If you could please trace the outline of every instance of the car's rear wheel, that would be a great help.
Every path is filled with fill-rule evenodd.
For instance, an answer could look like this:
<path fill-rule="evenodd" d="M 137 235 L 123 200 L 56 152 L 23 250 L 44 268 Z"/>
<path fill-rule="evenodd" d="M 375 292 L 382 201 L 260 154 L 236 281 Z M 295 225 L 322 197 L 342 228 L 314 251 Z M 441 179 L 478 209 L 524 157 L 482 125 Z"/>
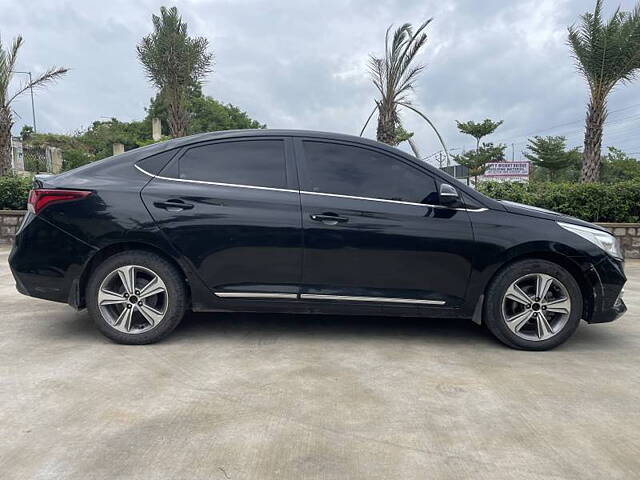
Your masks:
<path fill-rule="evenodd" d="M 173 331 L 183 318 L 186 306 L 186 297 L 184 280 L 177 269 L 164 259 L 150 252 L 138 251 L 120 253 L 108 258 L 99 265 L 92 274 L 87 287 L 87 303 L 88 309 L 99 330 L 106 336 L 116 342 L 126 344 L 145 344 L 157 342 Z"/>
<path fill-rule="evenodd" d="M 523 260 L 509 265 L 494 278 L 487 290 L 484 312 L 484 321 L 491 332 L 504 343 L 514 348 L 530 350 L 546 350 L 556 347 L 568 339 L 575 331 L 581 319 L 583 301 L 580 289 L 574 277 L 565 269 L 559 265 L 545 260 Z"/>

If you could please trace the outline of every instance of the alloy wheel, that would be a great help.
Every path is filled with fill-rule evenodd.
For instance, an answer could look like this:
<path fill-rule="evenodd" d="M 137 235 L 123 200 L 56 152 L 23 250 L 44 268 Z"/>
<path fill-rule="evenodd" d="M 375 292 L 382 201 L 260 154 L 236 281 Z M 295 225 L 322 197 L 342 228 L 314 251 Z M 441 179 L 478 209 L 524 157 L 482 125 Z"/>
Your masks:
<path fill-rule="evenodd" d="M 168 294 L 166 285 L 159 275 L 147 268 L 137 265 L 126 265 L 116 269 L 107 275 L 100 285 L 98 292 L 98 306 L 103 318 L 115 329 L 126 334 L 138 334 L 146 332 L 157 326 L 164 319 L 168 306 Z"/>
<path fill-rule="evenodd" d="M 541 341 L 549 339 L 561 331 L 568 322 L 571 312 L 571 301 L 566 287 L 557 279 L 547 274 L 535 273 L 520 277 L 510 285 L 503 297 L 502 306 L 503 319 L 509 329 L 516 335 L 521 338 L 532 341 Z"/>

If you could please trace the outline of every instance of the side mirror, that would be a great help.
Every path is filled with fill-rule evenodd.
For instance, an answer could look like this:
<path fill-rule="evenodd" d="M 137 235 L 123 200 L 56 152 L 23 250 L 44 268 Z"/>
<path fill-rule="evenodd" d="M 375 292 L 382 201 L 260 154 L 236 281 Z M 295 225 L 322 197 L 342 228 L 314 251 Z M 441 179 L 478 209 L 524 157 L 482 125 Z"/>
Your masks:
<path fill-rule="evenodd" d="M 460 204 L 460 197 L 457 190 L 449 184 L 443 183 L 440 186 L 439 190 L 440 204 L 446 206 L 455 207 Z"/>

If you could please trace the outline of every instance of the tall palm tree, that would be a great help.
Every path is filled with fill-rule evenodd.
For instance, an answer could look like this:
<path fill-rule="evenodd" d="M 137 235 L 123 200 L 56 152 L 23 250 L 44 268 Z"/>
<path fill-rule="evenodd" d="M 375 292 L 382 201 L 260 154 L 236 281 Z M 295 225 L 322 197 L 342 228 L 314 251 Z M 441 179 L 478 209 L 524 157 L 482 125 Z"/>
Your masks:
<path fill-rule="evenodd" d="M 22 37 L 18 36 L 14 40 L 10 48 L 5 49 L 0 41 L 0 175 L 5 175 L 11 171 L 11 129 L 13 125 L 13 118 L 11 106 L 12 102 L 19 96 L 32 88 L 42 87 L 65 74 L 68 70 L 65 68 L 51 68 L 33 80 L 18 87 L 17 91 L 13 93 L 9 93 L 9 88 L 13 78 L 15 66 L 19 50 L 23 43 Z"/>
<path fill-rule="evenodd" d="M 427 122 L 434 131 L 448 156 L 447 149 L 441 136 L 432 121 L 412 104 L 410 93 L 414 88 L 417 77 L 424 68 L 424 65 L 414 65 L 413 61 L 428 39 L 425 30 L 433 19 L 429 19 L 421 25 L 414 31 L 412 25 L 408 23 L 398 27 L 390 40 L 391 25 L 387 30 L 385 37 L 385 54 L 383 58 L 370 56 L 369 69 L 374 84 L 380 94 L 380 99 L 375 100 L 376 105 L 365 123 L 360 135 L 362 135 L 366 127 L 377 110 L 378 114 L 377 141 L 391 145 L 398 145 L 398 131 L 403 131 L 399 115 L 399 109 L 403 107 L 414 112 Z M 412 139 L 408 138 L 409 143 L 415 155 L 419 156 L 416 146 Z"/>
<path fill-rule="evenodd" d="M 138 57 L 144 68 L 149 81 L 159 89 L 161 98 L 169 114 L 169 126 L 172 137 L 186 136 L 188 120 L 188 114 L 186 106 L 189 91 L 200 87 L 202 80 L 211 70 L 213 55 L 208 52 L 208 40 L 203 37 L 192 38 L 188 36 L 187 24 L 183 21 L 176 7 L 160 7 L 160 16 L 152 15 L 152 19 L 154 31 L 143 38 L 137 46 Z"/>
<path fill-rule="evenodd" d="M 587 81 L 590 89 L 590 100 L 587 111 L 581 182 L 593 182 L 598 181 L 601 161 L 601 148 L 603 132 L 603 126 L 607 116 L 607 97 L 617 84 L 631 82 L 637 75 L 640 70 L 640 3 L 630 12 L 623 12 L 618 8 L 609 20 L 605 21 L 602 16 L 602 0 L 596 0 L 594 12 L 581 15 L 581 25 L 569 27 L 568 41 L 576 61 L 577 68 Z"/>

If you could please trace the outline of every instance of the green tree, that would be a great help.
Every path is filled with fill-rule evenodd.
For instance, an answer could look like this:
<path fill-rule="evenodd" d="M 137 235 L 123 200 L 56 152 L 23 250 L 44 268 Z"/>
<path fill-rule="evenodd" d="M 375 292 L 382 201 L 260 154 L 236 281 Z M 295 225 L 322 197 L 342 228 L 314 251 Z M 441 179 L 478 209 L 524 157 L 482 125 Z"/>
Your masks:
<path fill-rule="evenodd" d="M 111 156 L 114 143 L 122 143 L 127 151 L 152 142 L 150 120 L 127 122 L 121 122 L 114 118 L 107 121 L 96 121 L 86 130 L 76 132 L 72 135 L 34 133 L 24 141 L 28 146 L 39 147 L 49 146 L 61 148 L 63 156 L 63 169 L 67 170 L 97 160 Z"/>
<path fill-rule="evenodd" d="M 138 57 L 145 69 L 148 79 L 159 89 L 161 98 L 167 109 L 170 132 L 173 137 L 180 137 L 186 135 L 189 118 L 186 109 L 186 104 L 190 87 L 200 86 L 202 80 L 211 70 L 213 58 L 212 54 L 208 52 L 208 40 L 203 37 L 190 38 L 187 33 L 187 24 L 182 21 L 176 7 L 169 8 L 161 7 L 160 16 L 152 15 L 154 31 L 143 38 L 137 49 Z"/>
<path fill-rule="evenodd" d="M 84 132 L 77 134 L 76 139 L 86 147 L 87 151 L 94 155 L 96 159 L 105 158 L 112 155 L 114 142 L 123 144 L 126 150 L 134 149 L 152 140 L 151 133 L 151 124 L 150 120 L 126 122 L 122 122 L 114 118 L 107 121 L 96 121 Z"/>
<path fill-rule="evenodd" d="M 480 148 L 480 143 L 481 139 L 495 132 L 500 125 L 504 122 L 502 121 L 495 122 L 489 119 L 485 119 L 482 123 L 477 123 L 473 121 L 463 122 L 456 121 L 458 129 L 461 132 L 470 135 L 476 139 L 476 149 Z"/>
<path fill-rule="evenodd" d="M 529 139 L 528 152 L 524 152 L 524 156 L 536 166 L 549 172 L 549 179 L 552 181 L 557 179 L 558 173 L 570 167 L 574 167 L 580 165 L 581 154 L 578 148 L 567 150 L 566 145 L 566 138 L 562 136 L 550 136 L 544 137 L 536 136 L 532 139 Z"/>
<path fill-rule="evenodd" d="M 624 152 L 614 147 L 609 147 L 608 151 L 603 160 L 602 168 L 600 174 L 600 181 L 608 183 L 627 181 L 640 180 L 640 162 L 636 159 L 628 155 Z"/>
<path fill-rule="evenodd" d="M 42 87 L 64 75 L 68 70 L 65 68 L 60 68 L 52 67 L 39 76 L 34 79 L 24 83 L 13 93 L 9 93 L 9 88 L 14 76 L 16 63 L 19 51 L 23 43 L 22 37 L 18 36 L 14 40 L 11 46 L 6 50 L 0 41 L 0 175 L 5 175 L 11 171 L 11 129 L 13 125 L 12 109 L 11 108 L 12 102 L 21 95 L 33 88 Z"/>
<path fill-rule="evenodd" d="M 630 12 L 622 12 L 618 7 L 610 19 L 605 21 L 602 16 L 603 0 L 596 0 L 594 12 L 581 15 L 581 25 L 568 27 L 568 39 L 578 69 L 588 82 L 590 97 L 587 113 L 581 178 L 581 182 L 594 182 L 598 180 L 601 163 L 601 148 L 604 122 L 607 116 L 607 97 L 617 84 L 631 82 L 637 75 L 640 68 L 640 3 Z"/>
<path fill-rule="evenodd" d="M 478 176 L 483 174 L 487 168 L 487 164 L 492 162 L 503 161 L 506 145 L 499 144 L 497 146 L 491 143 L 480 143 L 482 139 L 495 131 L 504 121 L 495 122 L 489 119 L 485 119 L 482 123 L 477 123 L 473 121 L 463 122 L 456 121 L 458 129 L 462 133 L 468 134 L 476 139 L 476 149 L 454 157 L 455 162 L 469 168 L 469 175 L 474 177 L 474 184 L 478 184 Z"/>
<path fill-rule="evenodd" d="M 32 126 L 27 125 L 23 125 L 23 126 L 20 132 L 20 137 L 22 141 L 24 141 L 29 140 L 34 133 L 34 130 Z"/>
<path fill-rule="evenodd" d="M 391 26 L 387 29 L 385 37 L 385 57 L 370 56 L 369 68 L 372 80 L 380 95 L 380 99 L 375 100 L 376 105 L 366 121 L 360 134 L 361 136 L 376 111 L 378 112 L 377 141 L 391 145 L 396 145 L 404 140 L 409 141 L 415 155 L 419 155 L 414 143 L 404 134 L 408 133 L 402 128 L 399 116 L 399 109 L 403 107 L 417 114 L 428 123 L 437 136 L 446 153 L 447 151 L 443 139 L 433 123 L 427 116 L 414 106 L 409 96 L 415 85 L 416 79 L 425 66 L 414 64 L 415 58 L 427 41 L 426 28 L 433 19 L 429 19 L 414 31 L 412 25 L 407 23 L 398 28 L 390 41 L 390 35 Z"/>
<path fill-rule="evenodd" d="M 264 124 L 252 119 L 244 112 L 234 105 L 221 103 L 209 96 L 204 96 L 198 87 L 190 90 L 185 106 L 189 121 L 186 133 L 189 135 L 199 133 L 224 130 L 267 128 Z M 159 118 L 163 125 L 168 125 L 168 112 L 160 97 L 156 96 L 151 101 L 148 111 L 147 119 Z"/>
<path fill-rule="evenodd" d="M 468 151 L 460 155 L 455 156 L 454 158 L 457 163 L 468 168 L 470 176 L 474 177 L 474 185 L 478 185 L 478 176 L 484 174 L 488 167 L 487 163 L 505 161 L 504 154 L 507 145 L 494 145 L 491 143 L 483 143 L 474 150 Z"/>

